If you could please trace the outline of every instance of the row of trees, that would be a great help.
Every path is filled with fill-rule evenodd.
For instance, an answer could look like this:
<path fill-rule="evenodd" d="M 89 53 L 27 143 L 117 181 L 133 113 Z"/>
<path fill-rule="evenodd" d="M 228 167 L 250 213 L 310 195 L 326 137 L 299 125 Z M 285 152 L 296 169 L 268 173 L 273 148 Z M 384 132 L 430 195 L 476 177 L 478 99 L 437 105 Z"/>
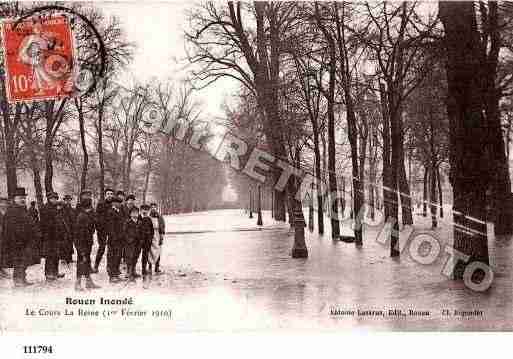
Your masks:
<path fill-rule="evenodd" d="M 502 131 L 510 123 L 508 111 L 501 111 L 501 104 L 507 103 L 511 83 L 510 42 L 509 26 L 511 14 L 509 5 L 490 1 L 436 4 L 416 2 L 258 2 L 246 3 L 229 1 L 225 3 L 207 2 L 194 6 L 189 13 L 189 29 L 185 32 L 192 77 L 196 87 L 204 87 L 226 77 L 241 83 L 238 103 L 226 113 L 230 130 L 250 139 L 256 139 L 274 156 L 315 175 L 319 183 L 327 183 L 327 190 L 318 184 L 316 200 L 319 234 L 324 232 L 324 202 L 328 200 L 331 217 L 331 236 L 339 238 L 338 210 L 344 203 L 336 198 L 339 191 L 351 192 L 351 208 L 358 214 L 365 202 L 371 205 L 370 216 L 382 201 L 384 214 L 390 224 L 391 256 L 398 256 L 399 223 L 413 225 L 412 187 L 423 194 L 424 214 L 429 204 L 433 226 L 437 226 L 437 215 L 443 216 L 443 195 L 449 181 L 453 190 L 455 217 L 455 247 L 487 264 L 486 233 L 480 221 L 493 220 L 497 234 L 512 233 L 511 183 L 507 158 L 510 132 Z M 291 207 L 298 206 L 292 200 L 298 180 L 290 180 L 285 192 L 275 191 L 275 218 L 284 220 L 286 193 Z M 477 230 L 481 234 L 478 240 L 460 228 Z M 275 165 L 271 185 L 280 177 L 281 169 Z M 359 228 L 355 234 L 356 244 L 361 245 L 364 238 Z M 491 210 L 487 213 L 482 203 L 487 203 Z"/>
<path fill-rule="evenodd" d="M 121 189 L 128 193 L 134 193 L 144 202 L 150 199 L 157 200 L 166 212 L 188 211 L 207 207 L 213 203 L 219 203 L 225 179 L 223 166 L 204 156 L 197 157 L 187 145 L 171 136 L 153 135 L 145 129 L 152 113 L 167 119 L 183 118 L 185 128 L 191 129 L 199 126 L 201 104 L 195 101 L 191 88 L 186 83 L 167 81 L 161 82 L 122 84 L 127 81 L 126 71 L 135 49 L 135 45 L 126 40 L 122 23 L 115 17 L 106 18 L 95 6 L 73 5 L 74 12 L 87 18 L 100 34 L 101 40 L 95 37 L 91 27 L 73 14 L 69 14 L 77 46 L 76 61 L 80 68 L 90 68 L 100 64 L 99 40 L 105 51 L 103 76 L 96 78 L 96 85 L 92 91 L 77 97 L 12 105 L 6 102 L 4 80 L 2 76 L 1 96 L 2 122 L 0 128 L 1 154 L 4 165 L 9 197 L 17 186 L 20 173 L 30 172 L 37 201 L 41 206 L 45 193 L 52 191 L 57 183 L 67 193 L 78 195 L 85 188 L 92 190 L 101 199 L 106 187 Z M 38 4 L 3 3 L 0 9 L 2 16 L 20 17 L 36 8 Z M 207 195 L 205 185 L 209 180 L 216 192 Z M 208 140 L 208 131 L 206 127 L 204 141 Z M 52 11 L 46 11 L 45 16 L 51 15 Z M 218 179 L 214 186 L 211 178 Z"/>

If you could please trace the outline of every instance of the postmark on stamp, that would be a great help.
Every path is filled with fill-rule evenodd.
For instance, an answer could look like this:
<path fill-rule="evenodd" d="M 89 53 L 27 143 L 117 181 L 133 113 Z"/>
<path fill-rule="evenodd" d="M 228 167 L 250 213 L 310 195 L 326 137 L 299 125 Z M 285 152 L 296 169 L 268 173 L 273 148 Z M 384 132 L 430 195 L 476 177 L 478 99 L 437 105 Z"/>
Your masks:
<path fill-rule="evenodd" d="M 64 98 L 74 95 L 74 80 L 75 76 L 74 65 L 74 48 L 73 39 L 69 22 L 65 15 L 57 15 L 46 18 L 29 19 L 24 21 L 8 20 L 2 21 L 2 43 L 4 54 L 4 62 L 7 100 L 11 103 L 23 101 L 32 101 Z"/>

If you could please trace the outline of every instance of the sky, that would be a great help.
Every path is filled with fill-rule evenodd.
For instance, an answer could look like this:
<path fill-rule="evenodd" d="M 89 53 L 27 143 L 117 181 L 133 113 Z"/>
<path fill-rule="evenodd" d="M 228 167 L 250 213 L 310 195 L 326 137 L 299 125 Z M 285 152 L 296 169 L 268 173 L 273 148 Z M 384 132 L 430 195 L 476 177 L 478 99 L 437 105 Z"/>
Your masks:
<path fill-rule="evenodd" d="M 185 43 L 183 34 L 187 24 L 186 10 L 194 5 L 192 1 L 156 2 L 103 2 L 96 4 L 108 15 L 114 15 L 119 18 L 128 40 L 136 44 L 134 58 L 127 71 L 125 80 L 129 83 L 131 79 L 143 82 L 156 78 L 160 80 L 171 79 L 178 80 L 185 77 L 187 71 L 185 57 Z M 203 104 L 203 120 L 217 122 L 217 118 L 222 117 L 223 113 L 221 106 L 226 98 L 233 94 L 237 87 L 236 81 L 226 79 L 219 81 L 208 88 L 197 92 L 196 96 Z M 229 184 L 223 192 L 223 199 L 227 201 L 233 201 L 237 199 L 237 195 Z M 219 134 L 225 132 L 223 128 L 212 129 Z"/>
<path fill-rule="evenodd" d="M 185 45 L 183 33 L 187 25 L 187 20 L 185 11 L 193 5 L 194 1 L 178 1 L 156 2 L 99 2 L 95 4 L 104 11 L 106 15 L 114 15 L 119 18 L 126 33 L 127 39 L 137 46 L 134 58 L 125 76 L 140 81 L 150 81 L 154 78 L 162 80 L 169 78 L 178 80 L 186 76 L 186 62 L 182 61 L 185 57 Z M 220 107 L 226 96 L 230 96 L 235 90 L 238 85 L 233 81 L 227 79 L 197 93 L 197 97 L 204 103 L 204 116 L 218 117 L 223 114 Z"/>

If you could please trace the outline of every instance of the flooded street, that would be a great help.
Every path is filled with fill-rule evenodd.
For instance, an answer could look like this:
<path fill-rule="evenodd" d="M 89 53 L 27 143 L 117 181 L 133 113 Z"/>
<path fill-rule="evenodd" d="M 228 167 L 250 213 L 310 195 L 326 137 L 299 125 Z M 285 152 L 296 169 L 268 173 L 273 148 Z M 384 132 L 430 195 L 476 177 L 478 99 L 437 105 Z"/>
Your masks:
<path fill-rule="evenodd" d="M 69 268 L 65 279 L 56 284 L 45 284 L 40 265 L 30 268 L 28 279 L 39 283 L 25 290 L 12 290 L 10 281 L 2 280 L 0 284 L 0 324 L 3 331 L 23 331 L 28 329 L 19 315 L 28 307 L 66 309 L 65 297 L 133 297 L 134 303 L 130 310 L 172 310 L 172 317 L 149 321 L 133 316 L 126 316 L 124 321 L 109 321 L 105 317 L 86 321 L 68 320 L 64 317 L 30 319 L 31 331 L 79 330 L 86 323 L 91 332 L 118 330 L 143 331 L 147 328 L 178 331 L 290 330 L 338 330 L 342 329 L 413 330 L 512 330 L 513 323 L 511 259 L 512 255 L 511 240 L 506 238 L 492 239 L 490 244 L 495 276 L 491 289 L 485 292 L 474 292 L 461 283 L 450 280 L 441 273 L 448 256 L 444 251 L 432 265 L 422 265 L 413 261 L 406 246 L 399 261 L 389 258 L 389 248 L 376 241 L 378 229 L 366 229 L 363 247 L 358 249 L 354 244 L 331 241 L 328 223 L 324 237 L 306 231 L 306 242 L 309 252 L 308 259 L 291 259 L 290 252 L 293 242 L 293 233 L 287 224 L 272 221 L 269 213 L 264 212 L 264 226 L 260 228 L 241 210 L 224 210 L 166 217 L 168 235 L 164 241 L 162 264 L 165 274 L 153 277 L 152 283 L 109 284 L 103 262 L 99 274 L 93 276 L 104 289 L 79 295 L 73 291 L 74 265 Z M 447 243 L 450 233 L 448 226 L 444 226 L 437 231 L 437 238 Z M 416 229 L 429 228 L 427 218 L 415 217 Z"/>

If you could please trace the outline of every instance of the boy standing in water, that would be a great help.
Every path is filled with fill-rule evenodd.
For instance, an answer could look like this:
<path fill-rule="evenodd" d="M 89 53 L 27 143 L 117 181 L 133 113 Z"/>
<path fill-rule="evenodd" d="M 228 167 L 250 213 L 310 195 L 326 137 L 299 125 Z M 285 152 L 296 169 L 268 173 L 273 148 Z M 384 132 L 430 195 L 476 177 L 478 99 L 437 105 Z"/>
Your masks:
<path fill-rule="evenodd" d="M 127 267 L 127 276 L 130 282 L 135 282 L 136 276 L 135 269 L 138 258 L 139 249 L 142 244 L 141 231 L 141 223 L 139 220 L 139 209 L 135 206 L 129 209 L 129 219 L 127 219 L 124 228 L 125 244 L 126 242 L 125 251 L 125 256 Z"/>

